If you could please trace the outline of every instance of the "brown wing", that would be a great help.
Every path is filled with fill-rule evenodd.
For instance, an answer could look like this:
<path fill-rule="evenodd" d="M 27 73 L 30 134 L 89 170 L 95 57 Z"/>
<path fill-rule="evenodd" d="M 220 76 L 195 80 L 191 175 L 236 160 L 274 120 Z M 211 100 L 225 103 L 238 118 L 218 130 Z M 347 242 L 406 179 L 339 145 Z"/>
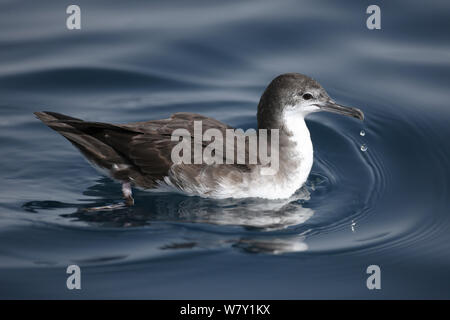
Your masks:
<path fill-rule="evenodd" d="M 194 121 L 202 121 L 203 131 L 212 128 L 219 129 L 225 136 L 225 129 L 232 128 L 221 122 L 201 115 L 189 113 L 175 113 L 168 119 L 157 120 L 124 125 L 124 127 L 139 131 L 144 133 L 134 136 L 131 140 L 128 145 L 127 155 L 136 166 L 139 167 L 143 174 L 151 176 L 156 180 L 160 180 L 167 175 L 169 170 L 173 163 L 171 159 L 171 154 L 173 147 L 179 142 L 175 141 L 171 141 L 172 132 L 177 129 L 185 129 L 189 132 L 192 139 L 192 146 L 194 142 L 193 138 L 194 132 Z"/>
<path fill-rule="evenodd" d="M 132 180 L 137 185 L 146 188 L 152 188 L 167 175 L 173 163 L 171 159 L 171 151 L 178 142 L 171 140 L 172 132 L 176 129 L 186 129 L 193 138 L 194 128 L 194 121 L 202 121 L 203 132 L 210 128 L 219 129 L 225 138 L 225 130 L 231 127 L 219 121 L 201 115 L 189 113 L 177 113 L 166 119 L 118 125 L 96 122 L 89 122 L 52 112 L 36 112 L 37 117 L 50 127 L 60 133 L 76 146 L 90 161 L 99 166 L 108 170 L 113 178 L 124 181 Z M 202 167 L 193 165 L 190 170 L 194 174 Z"/>

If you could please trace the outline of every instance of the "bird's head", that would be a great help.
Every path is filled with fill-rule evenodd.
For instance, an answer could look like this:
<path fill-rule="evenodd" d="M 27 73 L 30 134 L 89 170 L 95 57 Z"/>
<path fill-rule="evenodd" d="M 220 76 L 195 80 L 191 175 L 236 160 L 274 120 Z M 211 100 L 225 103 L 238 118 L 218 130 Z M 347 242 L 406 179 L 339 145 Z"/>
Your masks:
<path fill-rule="evenodd" d="M 278 128 L 282 127 L 283 119 L 295 117 L 302 118 L 313 112 L 324 111 L 336 113 L 356 118 L 360 120 L 364 120 L 364 115 L 362 111 L 358 109 L 341 105 L 333 101 L 319 83 L 310 77 L 297 73 L 287 73 L 276 77 L 269 85 L 264 92 L 260 100 L 258 107 L 258 127 L 267 129 Z"/>

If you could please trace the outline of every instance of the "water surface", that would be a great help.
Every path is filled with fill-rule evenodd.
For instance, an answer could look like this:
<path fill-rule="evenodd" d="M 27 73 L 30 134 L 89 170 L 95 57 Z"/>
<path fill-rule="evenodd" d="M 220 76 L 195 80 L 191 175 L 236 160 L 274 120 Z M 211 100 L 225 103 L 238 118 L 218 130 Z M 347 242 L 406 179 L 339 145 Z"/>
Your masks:
<path fill-rule="evenodd" d="M 448 86 L 450 78 L 449 3 L 435 0 L 424 5 L 419 1 L 378 2 L 382 10 L 382 30 L 370 31 L 365 26 L 367 1 L 184 1 L 120 2 L 80 0 L 83 29 L 70 31 L 65 28 L 66 4 L 55 1 L 4 1 L 0 2 L 0 275 L 0 298 L 365 298 L 450 298 L 450 228 L 449 203 L 450 115 Z M 156 194 L 136 191 L 134 208 L 92 213 L 83 209 L 121 202 L 120 185 L 95 171 L 70 143 L 34 118 L 32 111 L 50 110 L 89 120 L 119 123 L 162 118 L 179 111 L 202 113 L 239 128 L 255 128 L 257 99 L 273 77 L 285 72 L 300 72 L 316 78 L 337 102 L 361 108 L 367 117 L 365 123 L 331 114 L 316 113 L 307 119 L 315 151 L 315 162 L 307 184 L 289 201 L 239 200 L 212 200 L 167 193 Z M 65 269 L 72 263 L 82 268 L 82 291 L 67 291 Z M 382 267 L 382 289 L 370 291 L 366 286 L 366 268 L 373 263 Z M 363 153 L 360 148 L 362 143 L 369 148 Z"/>

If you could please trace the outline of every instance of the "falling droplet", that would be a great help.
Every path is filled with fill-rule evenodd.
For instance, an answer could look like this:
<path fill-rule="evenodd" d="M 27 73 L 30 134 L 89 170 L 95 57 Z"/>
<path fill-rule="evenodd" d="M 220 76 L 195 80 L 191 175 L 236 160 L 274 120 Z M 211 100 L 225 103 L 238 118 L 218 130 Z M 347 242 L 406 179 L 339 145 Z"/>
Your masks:
<path fill-rule="evenodd" d="M 362 147 L 360 148 L 362 152 L 363 150 L 363 152 L 367 151 L 368 147 L 364 144 L 360 146 Z"/>
<path fill-rule="evenodd" d="M 366 134 L 364 130 L 361 130 L 360 132 L 360 136 L 365 136 L 365 134 Z"/>

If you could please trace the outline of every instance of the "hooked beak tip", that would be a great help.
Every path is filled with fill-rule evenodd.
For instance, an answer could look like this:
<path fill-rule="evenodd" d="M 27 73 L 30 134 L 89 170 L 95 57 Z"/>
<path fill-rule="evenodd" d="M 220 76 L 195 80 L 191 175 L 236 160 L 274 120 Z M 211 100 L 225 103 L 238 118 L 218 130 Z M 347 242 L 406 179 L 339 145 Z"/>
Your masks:
<path fill-rule="evenodd" d="M 349 107 L 338 104 L 331 100 L 319 106 L 321 110 L 330 112 L 344 115 L 353 117 L 362 121 L 365 119 L 364 114 L 361 110 L 357 108 Z"/>
<path fill-rule="evenodd" d="M 360 109 L 356 108 L 352 108 L 355 110 L 355 114 L 354 117 L 362 121 L 364 121 L 365 117 L 363 112 Z"/>

